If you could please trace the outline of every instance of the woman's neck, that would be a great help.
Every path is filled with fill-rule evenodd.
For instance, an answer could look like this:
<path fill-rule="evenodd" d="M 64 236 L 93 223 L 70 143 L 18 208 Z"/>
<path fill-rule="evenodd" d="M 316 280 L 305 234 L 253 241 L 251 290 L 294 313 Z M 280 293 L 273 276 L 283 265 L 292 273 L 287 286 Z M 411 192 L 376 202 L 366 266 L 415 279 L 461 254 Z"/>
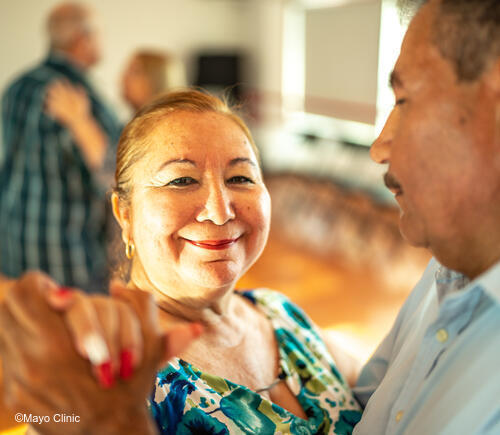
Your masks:
<path fill-rule="evenodd" d="M 231 288 L 220 297 L 214 300 L 208 300 L 204 298 L 187 297 L 177 298 L 170 297 L 164 291 L 153 289 L 152 293 L 159 308 L 174 321 L 180 321 L 197 322 L 201 323 L 206 327 L 215 326 L 223 319 L 232 316 L 234 310 L 233 303 L 233 292 Z M 186 293 L 189 294 L 189 289 L 186 289 Z"/>
<path fill-rule="evenodd" d="M 167 328 L 173 324 L 183 322 L 198 322 L 204 326 L 204 339 L 209 343 L 212 339 L 230 346 L 241 341 L 244 330 L 241 320 L 247 313 L 245 303 L 241 297 L 234 296 L 234 285 L 218 289 L 186 288 L 185 284 L 179 283 L 172 283 L 173 289 L 162 289 L 152 283 L 145 274 L 135 270 L 131 275 L 129 286 L 150 292 L 154 297 L 157 305 L 160 309 L 160 321 Z M 170 296 L 168 295 L 178 295 L 178 288 L 183 288 L 182 297 Z M 209 298 L 203 295 L 215 295 Z M 191 295 L 202 295 L 198 297 Z"/>

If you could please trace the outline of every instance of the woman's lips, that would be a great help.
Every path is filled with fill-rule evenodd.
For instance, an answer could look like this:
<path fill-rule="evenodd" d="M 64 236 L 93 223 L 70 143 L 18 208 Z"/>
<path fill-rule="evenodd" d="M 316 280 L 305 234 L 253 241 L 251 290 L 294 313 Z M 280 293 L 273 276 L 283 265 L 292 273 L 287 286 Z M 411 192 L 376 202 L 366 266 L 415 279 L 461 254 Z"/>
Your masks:
<path fill-rule="evenodd" d="M 185 239 L 186 241 L 195 246 L 206 249 L 211 250 L 220 250 L 227 249 L 239 240 L 239 237 L 235 239 L 212 240 L 192 241 L 194 240 Z"/>

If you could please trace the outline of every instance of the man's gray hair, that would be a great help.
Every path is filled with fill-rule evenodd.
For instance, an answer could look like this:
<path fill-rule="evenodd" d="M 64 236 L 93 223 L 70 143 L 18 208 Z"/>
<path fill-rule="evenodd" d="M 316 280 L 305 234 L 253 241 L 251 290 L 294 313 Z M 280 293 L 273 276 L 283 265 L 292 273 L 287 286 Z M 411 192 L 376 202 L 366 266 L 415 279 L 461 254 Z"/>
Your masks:
<path fill-rule="evenodd" d="M 84 6 L 77 3 L 65 3 L 53 9 L 49 15 L 47 22 L 47 28 L 49 39 L 51 49 L 62 50 L 68 49 L 78 36 L 87 30 L 88 20 L 88 11 Z"/>
<path fill-rule="evenodd" d="M 459 81 L 474 81 L 500 57 L 500 0 L 442 0 L 439 13 L 434 24 L 434 41 L 444 57 L 453 62 Z"/>
<path fill-rule="evenodd" d="M 400 19 L 402 23 L 408 24 L 413 16 L 417 13 L 418 9 L 427 1 L 425 0 L 396 0 L 396 3 L 399 14 Z"/>
<path fill-rule="evenodd" d="M 460 81 L 474 81 L 500 57 L 500 0 L 441 0 L 434 22 L 434 43 L 439 49 L 444 58 L 448 59 L 454 65 L 457 76 Z M 402 17 L 414 14 L 427 0 L 396 0 Z"/>

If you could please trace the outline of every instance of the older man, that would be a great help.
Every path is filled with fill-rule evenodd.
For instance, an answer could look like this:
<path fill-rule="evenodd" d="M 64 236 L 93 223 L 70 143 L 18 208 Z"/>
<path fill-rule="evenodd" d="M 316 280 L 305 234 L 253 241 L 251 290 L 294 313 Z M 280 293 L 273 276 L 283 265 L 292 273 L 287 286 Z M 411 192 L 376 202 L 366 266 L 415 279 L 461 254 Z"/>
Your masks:
<path fill-rule="evenodd" d="M 99 47 L 90 12 L 81 5 L 69 3 L 56 7 L 50 14 L 47 24 L 50 47 L 49 55 L 41 64 L 24 74 L 8 87 L 2 99 L 2 119 L 3 131 L 2 150 L 3 160 L 0 166 L 0 272 L 15 278 L 31 268 L 45 271 L 63 285 L 95 290 L 103 285 L 106 277 L 105 240 L 105 189 L 98 174 L 103 168 L 108 148 L 112 156 L 119 136 L 120 127 L 113 115 L 103 104 L 86 79 L 85 72 L 99 60 Z M 57 80 L 63 80 L 79 87 L 79 92 L 86 94 L 90 104 L 73 104 L 67 120 L 76 119 L 80 122 L 61 124 L 47 114 L 44 108 L 48 85 Z M 65 86 L 63 81 L 57 86 Z"/>
<path fill-rule="evenodd" d="M 371 156 L 376 162 L 389 165 L 385 181 L 401 207 L 400 230 L 412 245 L 427 247 L 435 257 L 403 307 L 392 329 L 361 373 L 356 391 L 360 400 L 366 407 L 361 421 L 354 430 L 359 434 L 500 434 L 500 2 L 496 0 L 429 0 L 420 9 L 410 25 L 391 78 L 396 104 L 382 132 L 371 148 Z"/>

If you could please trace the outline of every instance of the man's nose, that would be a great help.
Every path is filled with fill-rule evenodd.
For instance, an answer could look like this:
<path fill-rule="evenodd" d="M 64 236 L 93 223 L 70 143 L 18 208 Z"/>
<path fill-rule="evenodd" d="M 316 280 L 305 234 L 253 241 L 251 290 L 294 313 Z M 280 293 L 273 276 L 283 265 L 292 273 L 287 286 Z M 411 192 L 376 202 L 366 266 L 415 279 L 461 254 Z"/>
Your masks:
<path fill-rule="evenodd" d="M 373 161 L 380 164 L 388 163 L 390 161 L 391 149 L 393 138 L 397 123 L 399 120 L 399 114 L 397 108 L 394 108 L 390 114 L 381 132 L 377 138 L 373 143 L 370 149 L 370 155 Z"/>
<path fill-rule="evenodd" d="M 226 187 L 214 183 L 214 184 L 208 187 L 208 193 L 203 207 L 196 219 L 199 223 L 208 220 L 217 225 L 223 225 L 227 222 L 235 218 L 235 214 L 230 193 Z"/>

